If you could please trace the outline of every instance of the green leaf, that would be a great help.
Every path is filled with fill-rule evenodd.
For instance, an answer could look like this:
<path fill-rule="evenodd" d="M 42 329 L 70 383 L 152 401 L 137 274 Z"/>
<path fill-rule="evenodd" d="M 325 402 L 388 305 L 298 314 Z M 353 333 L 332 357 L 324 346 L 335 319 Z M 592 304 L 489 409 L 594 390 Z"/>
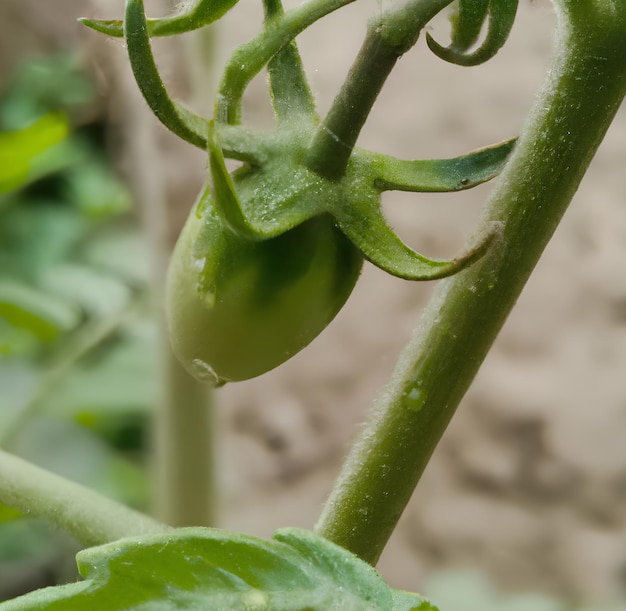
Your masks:
<path fill-rule="evenodd" d="M 79 212 L 71 207 L 55 202 L 32 201 L 18 205 L 11 206 L 5 210 L 0 218 L 0 277 L 5 275 L 27 280 L 33 284 L 37 284 L 48 269 L 69 257 L 79 241 L 85 234 L 88 224 Z"/>
<path fill-rule="evenodd" d="M 416 594 L 397 590 L 392 591 L 393 601 L 393 611 L 439 611 L 431 602 Z"/>
<path fill-rule="evenodd" d="M 575 611 L 563 602 L 549 596 L 530 593 L 509 595 L 496 590 L 488 579 L 482 573 L 463 571 L 444 571 L 432 577 L 426 585 L 430 596 L 436 599 L 445 611 Z"/>
<path fill-rule="evenodd" d="M 91 159 L 86 162 L 76 166 L 74 171 L 67 175 L 67 198 L 78 205 L 81 210 L 85 212 L 91 217 L 99 218 L 130 211 L 133 205 L 133 200 L 129 191 L 117 178 L 105 162 L 97 158 L 93 151 L 91 151 Z"/>
<path fill-rule="evenodd" d="M 71 372 L 56 382 L 47 394 L 45 404 L 41 407 L 46 413 L 66 416 L 75 419 L 88 426 L 98 428 L 117 422 L 127 423 L 129 419 L 147 413 L 156 402 L 156 377 L 158 356 L 156 329 L 149 319 L 127 323 L 119 329 L 120 337 L 100 345 L 90 355 L 74 365 Z M 146 319 L 146 312 L 141 312 L 139 316 Z"/>
<path fill-rule="evenodd" d="M 28 127 L 22 130 L 7 132 L 0 132 L 0 193 L 6 193 L 18 188 L 27 181 L 32 160 L 39 154 L 66 137 L 68 130 L 67 120 L 63 114 L 57 113 L 51 113 L 44 116 Z"/>
<path fill-rule="evenodd" d="M 90 316 L 108 316 L 120 311 L 127 306 L 131 298 L 131 289 L 117 278 L 86 266 L 72 263 L 62 263 L 49 269 L 41 281 L 41 288 L 58 297 L 70 300 L 77 305 Z"/>
<path fill-rule="evenodd" d="M 9 280 L 0 280 L 0 316 L 14 326 L 26 329 L 43 341 L 53 341 L 62 333 L 75 328 L 80 322 L 80 314 L 78 310 L 67 302 L 30 286 Z"/>
<path fill-rule="evenodd" d="M 0 524 L 7 522 L 13 521 L 19 519 L 23 517 L 23 514 L 16 510 L 1 503 L 0 504 Z"/>
<path fill-rule="evenodd" d="M 114 543 L 82 551 L 77 556 L 77 563 L 84 582 L 40 590 L 0 605 L 0 611 L 76 611 L 173 611 L 183 609 L 223 610 L 329 611 L 438 611 L 425 600 L 416 595 L 392 591 L 372 567 L 345 550 L 308 531 L 296 529 L 284 529 L 276 532 L 272 542 L 212 529 L 188 528 L 167 533 L 120 540 Z"/>
<path fill-rule="evenodd" d="M 0 124 L 5 129 L 19 129 L 28 125 L 46 113 L 64 110 L 71 116 L 75 117 L 93 99 L 95 90 L 89 79 L 81 72 L 84 61 L 80 53 L 63 52 L 35 59 L 31 58 L 21 64 L 17 69 L 11 81 L 8 91 L 3 97 L 0 109 Z"/>
<path fill-rule="evenodd" d="M 58 417 L 47 415 L 33 416 L 11 441 L 11 449 L 14 454 L 63 477 L 96 490 L 102 494 L 133 506 L 145 506 L 149 488 L 146 475 L 136 466 L 119 456 L 101 439 L 93 432 L 78 424 Z"/>
<path fill-rule="evenodd" d="M 33 363 L 23 359 L 15 359 L 0 359 L 0 403 L 0 432 L 4 431 L 6 426 L 10 424 L 34 398 L 39 380 L 39 374 Z M 2 330 L 0 326 L 0 335 Z"/>
<path fill-rule="evenodd" d="M 122 227 L 113 227 L 95 236 L 85 246 L 82 252 L 82 258 L 89 265 L 122 279 L 125 283 L 135 286 L 145 287 L 149 283 L 150 273 L 150 265 L 148 248 L 142 235 L 133 226 L 124 226 Z"/>
<path fill-rule="evenodd" d="M 9 323 L 0 315 L 0 360 L 7 358 L 20 358 L 33 356 L 39 352 L 41 345 L 38 339 L 31 333 L 24 329 L 15 327 Z"/>

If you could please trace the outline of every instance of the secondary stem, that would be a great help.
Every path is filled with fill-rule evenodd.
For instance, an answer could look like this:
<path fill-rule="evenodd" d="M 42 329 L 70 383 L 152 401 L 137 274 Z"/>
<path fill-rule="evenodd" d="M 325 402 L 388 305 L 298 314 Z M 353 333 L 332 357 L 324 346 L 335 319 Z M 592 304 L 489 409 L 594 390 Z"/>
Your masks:
<path fill-rule="evenodd" d="M 386 80 L 399 58 L 414 45 L 421 30 L 436 14 L 449 4 L 452 0 L 414 0 L 400 9 L 389 11 L 369 25 L 366 37 L 342 87 L 325 119 L 315 134 L 306 158 L 306 164 L 320 175 L 330 180 L 338 180 L 344 175 L 351 154 L 363 126 Z"/>
<path fill-rule="evenodd" d="M 31 518 L 41 518 L 73 536 L 85 546 L 94 546 L 117 540 L 123 537 L 167 531 L 169 527 L 109 499 L 87 488 L 44 470 L 7 453 L 0 451 L 0 502 L 21 512 Z"/>
<path fill-rule="evenodd" d="M 329 180 L 338 180 L 344 175 L 349 159 L 360 132 L 383 85 L 399 57 L 398 53 L 388 45 L 375 29 L 371 28 L 340 92 L 336 98 L 327 116 L 316 133 L 306 159 L 307 166 Z"/>
<path fill-rule="evenodd" d="M 498 181 L 486 209 L 483 224 L 501 223 L 502 238 L 484 258 L 465 271 L 440 283 L 413 338 L 401 357 L 388 387 L 378 401 L 371 420 L 351 452 L 317 525 L 317 532 L 371 563 L 376 563 L 438 442 L 565 211 L 626 93 L 626 10 L 615 3 L 615 10 L 585 14 L 577 20 L 566 8 L 560 16 L 556 52 L 549 75 L 511 159 Z"/>

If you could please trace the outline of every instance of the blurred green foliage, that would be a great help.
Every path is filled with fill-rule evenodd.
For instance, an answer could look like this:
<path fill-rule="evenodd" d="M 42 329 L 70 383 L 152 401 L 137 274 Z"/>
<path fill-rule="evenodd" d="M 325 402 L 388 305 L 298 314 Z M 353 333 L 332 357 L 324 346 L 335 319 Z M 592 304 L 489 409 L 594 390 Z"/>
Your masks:
<path fill-rule="evenodd" d="M 531 593 L 515 594 L 505 594 L 497 590 L 483 574 L 477 572 L 457 571 L 443 571 L 430 578 L 423 590 L 424 594 L 436 602 L 441 611 L 626 611 L 626 604 L 618 604 L 614 606 L 573 605 L 547 595 Z"/>
<path fill-rule="evenodd" d="M 30 461 L 136 507 L 146 507 L 149 484 L 142 465 L 149 412 L 155 403 L 156 333 L 149 297 L 148 262 L 129 191 L 115 174 L 104 143 L 106 127 L 95 110 L 95 90 L 74 57 L 66 55 L 28 62 L 19 68 L 8 91 L 0 100 L 0 445 Z M 16 574 L 50 563 L 58 564 L 59 550 L 74 551 L 66 539 L 0 505 L 0 599 L 15 595 Z"/>

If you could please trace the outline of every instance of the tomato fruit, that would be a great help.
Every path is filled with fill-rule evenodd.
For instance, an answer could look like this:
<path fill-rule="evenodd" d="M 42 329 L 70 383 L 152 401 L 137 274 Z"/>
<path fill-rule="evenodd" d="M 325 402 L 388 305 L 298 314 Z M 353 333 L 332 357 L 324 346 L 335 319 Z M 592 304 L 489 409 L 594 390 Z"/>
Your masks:
<path fill-rule="evenodd" d="M 281 364 L 310 343 L 332 320 L 350 295 L 360 273 L 364 256 L 335 225 L 331 215 L 319 215 L 276 237 L 264 240 L 248 240 L 236 234 L 226 226 L 215 209 L 208 188 L 201 196 L 190 216 L 176 245 L 169 268 L 167 287 L 167 308 L 173 351 L 194 377 L 219 385 L 229 381 L 245 380 L 262 374 Z"/>

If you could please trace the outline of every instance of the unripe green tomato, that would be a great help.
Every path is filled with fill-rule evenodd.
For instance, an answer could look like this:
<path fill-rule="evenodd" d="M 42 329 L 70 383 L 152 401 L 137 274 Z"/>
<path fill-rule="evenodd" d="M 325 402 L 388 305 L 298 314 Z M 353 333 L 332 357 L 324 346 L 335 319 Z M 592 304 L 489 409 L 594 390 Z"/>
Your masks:
<path fill-rule="evenodd" d="M 183 364 L 195 377 L 215 384 L 248 379 L 268 371 L 284 362 L 311 342 L 338 313 L 353 289 L 361 269 L 363 258 L 360 252 L 335 226 L 331 217 L 326 215 L 315 217 L 274 238 L 258 241 L 241 238 L 225 226 L 208 197 L 204 196 L 192 211 L 175 247 L 168 274 L 167 291 L 167 311 L 173 350 Z"/>

